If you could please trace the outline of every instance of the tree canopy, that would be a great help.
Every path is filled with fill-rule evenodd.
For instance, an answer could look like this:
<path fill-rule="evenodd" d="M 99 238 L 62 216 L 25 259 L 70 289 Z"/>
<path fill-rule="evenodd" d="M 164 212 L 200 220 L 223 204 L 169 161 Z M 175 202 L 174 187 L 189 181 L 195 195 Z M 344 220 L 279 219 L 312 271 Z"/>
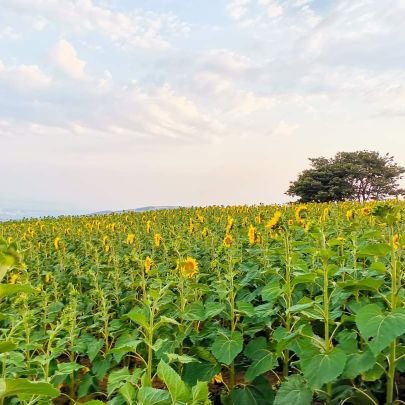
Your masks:
<path fill-rule="evenodd" d="M 330 159 L 324 157 L 310 158 L 311 168 L 301 172 L 295 181 L 291 182 L 286 194 L 299 197 L 302 202 L 316 201 L 320 202 L 350 200 L 362 201 L 383 199 L 392 196 L 397 196 L 405 193 L 399 186 L 398 182 L 405 172 L 405 168 L 394 162 L 394 158 L 388 154 L 382 155 L 378 152 L 365 150 L 353 152 L 340 152 Z"/>

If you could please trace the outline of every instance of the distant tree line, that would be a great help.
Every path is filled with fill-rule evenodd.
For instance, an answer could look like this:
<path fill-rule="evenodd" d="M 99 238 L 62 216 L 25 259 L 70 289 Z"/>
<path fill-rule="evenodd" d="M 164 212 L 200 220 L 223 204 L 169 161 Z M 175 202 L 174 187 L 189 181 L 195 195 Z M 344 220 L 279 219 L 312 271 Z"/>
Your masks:
<path fill-rule="evenodd" d="M 305 170 L 299 174 L 297 180 L 291 182 L 286 194 L 295 197 L 299 197 L 301 202 L 308 202 L 312 201 L 321 202 L 351 200 L 363 201 L 383 199 L 389 197 L 396 197 L 405 194 L 405 190 L 400 188 L 398 181 L 402 178 L 405 169 L 394 162 L 394 158 L 388 154 L 382 155 L 378 152 L 365 150 L 353 152 L 339 152 L 332 158 L 321 157 L 317 158 L 310 158 L 311 168 Z"/>

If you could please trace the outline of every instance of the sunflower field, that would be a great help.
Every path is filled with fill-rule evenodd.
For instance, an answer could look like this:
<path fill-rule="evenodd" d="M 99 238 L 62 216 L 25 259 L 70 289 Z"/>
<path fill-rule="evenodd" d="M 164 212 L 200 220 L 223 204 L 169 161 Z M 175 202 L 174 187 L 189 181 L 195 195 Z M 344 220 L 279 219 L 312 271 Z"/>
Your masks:
<path fill-rule="evenodd" d="M 395 404 L 405 401 L 405 224 L 405 202 L 389 201 L 361 204 L 356 203 L 188 208 L 140 213 L 130 212 L 109 215 L 47 218 L 0 223 L 0 312 L 1 352 L 0 404 L 106 404 L 119 405 L 222 404 L 226 405 Z"/>

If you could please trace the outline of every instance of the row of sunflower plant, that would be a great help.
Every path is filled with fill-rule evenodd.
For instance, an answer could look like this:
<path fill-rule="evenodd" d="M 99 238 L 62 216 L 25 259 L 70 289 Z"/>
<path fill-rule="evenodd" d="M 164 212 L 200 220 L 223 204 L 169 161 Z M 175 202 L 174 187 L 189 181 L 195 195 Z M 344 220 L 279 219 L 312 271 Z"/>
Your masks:
<path fill-rule="evenodd" d="M 392 404 L 404 397 L 405 348 L 404 267 L 405 235 L 403 221 L 405 206 L 401 201 L 358 203 L 187 208 L 139 213 L 129 212 L 109 215 L 31 219 L 1 223 L 0 237 L 20 251 L 26 265 L 9 270 L 5 277 L 15 289 L 31 284 L 35 293 L 2 298 L 0 325 L 2 339 L 14 349 L 2 355 L 2 378 L 38 382 L 57 389 L 42 396 L 35 392 L 11 395 L 0 400 L 4 404 L 24 404 L 49 403 L 49 395 L 58 404 L 210 404 L 247 404 L 304 405 L 313 403 Z"/>

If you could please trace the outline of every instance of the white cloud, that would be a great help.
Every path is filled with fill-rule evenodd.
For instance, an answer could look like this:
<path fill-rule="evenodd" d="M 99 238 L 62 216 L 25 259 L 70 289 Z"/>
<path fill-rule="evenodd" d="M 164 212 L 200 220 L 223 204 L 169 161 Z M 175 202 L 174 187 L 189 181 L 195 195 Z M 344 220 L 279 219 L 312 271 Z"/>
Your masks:
<path fill-rule="evenodd" d="M 251 0 L 232 0 L 228 3 L 227 8 L 227 10 L 232 19 L 238 20 L 242 18 L 246 13 L 247 13 L 248 9 L 249 4 L 250 6 Z"/>
<path fill-rule="evenodd" d="M 34 29 L 39 32 L 43 31 L 49 24 L 49 21 L 42 17 L 40 17 L 36 19 L 33 24 Z"/>
<path fill-rule="evenodd" d="M 22 64 L 18 65 L 6 66 L 0 59 L 0 81 L 7 85 L 15 88 L 19 90 L 40 89 L 50 86 L 52 79 L 42 71 L 38 65 L 28 65 Z"/>
<path fill-rule="evenodd" d="M 189 33 L 189 26 L 171 14 L 148 12 L 138 9 L 126 12 L 122 12 L 104 5 L 97 4 L 92 0 L 3 0 L 2 6 L 19 13 L 24 13 L 29 16 L 39 15 L 41 20 L 58 27 L 62 27 L 70 32 L 81 33 L 85 32 L 102 34 L 113 42 L 125 46 L 144 48 L 166 48 L 170 46 L 168 36 Z M 37 28 L 43 28 L 43 24 L 36 21 Z"/>
<path fill-rule="evenodd" d="M 85 70 L 86 63 L 84 60 L 80 59 L 75 48 L 74 48 L 72 44 L 65 40 L 60 40 L 54 48 L 51 53 L 51 58 L 54 64 L 65 74 L 71 78 L 81 80 L 86 79 L 86 75 Z"/>
<path fill-rule="evenodd" d="M 284 121 L 280 121 L 277 125 L 272 132 L 273 134 L 274 135 L 279 137 L 290 136 L 300 127 L 296 124 L 292 124 Z"/>
<path fill-rule="evenodd" d="M 17 40 L 17 39 L 21 38 L 21 34 L 17 33 L 14 28 L 10 26 L 6 26 L 6 27 L 0 29 L 0 40 L 4 39 L 9 40 Z"/>

